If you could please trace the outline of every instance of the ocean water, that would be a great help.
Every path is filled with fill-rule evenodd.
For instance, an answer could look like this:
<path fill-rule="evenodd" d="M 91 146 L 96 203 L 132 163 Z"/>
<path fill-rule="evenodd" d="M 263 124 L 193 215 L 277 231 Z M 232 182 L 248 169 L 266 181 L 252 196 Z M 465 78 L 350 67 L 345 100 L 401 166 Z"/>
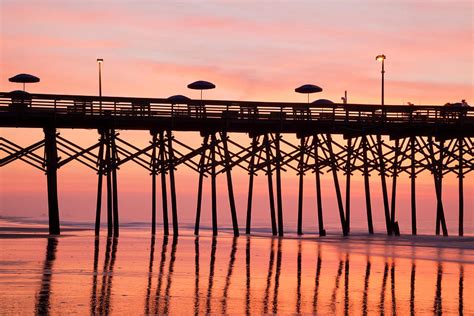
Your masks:
<path fill-rule="evenodd" d="M 48 237 L 44 228 L 33 224 L 8 225 L 3 222 L 0 232 L 0 314 L 77 314 L 108 313 L 120 315 L 153 314 L 304 314 L 308 313 L 361 315 L 370 314 L 474 314 L 474 241 L 472 237 L 387 237 L 383 235 L 370 236 L 358 234 L 345 238 L 335 234 L 321 238 L 315 236 L 272 238 L 265 233 L 235 238 L 227 232 L 222 232 L 214 239 L 206 229 L 200 237 L 193 236 L 191 230 L 182 229 L 179 238 L 163 237 L 160 230 L 154 238 L 147 229 L 134 227 L 122 228 L 120 238 L 106 238 L 104 230 L 97 239 L 91 230 L 64 229 L 61 237 Z"/>

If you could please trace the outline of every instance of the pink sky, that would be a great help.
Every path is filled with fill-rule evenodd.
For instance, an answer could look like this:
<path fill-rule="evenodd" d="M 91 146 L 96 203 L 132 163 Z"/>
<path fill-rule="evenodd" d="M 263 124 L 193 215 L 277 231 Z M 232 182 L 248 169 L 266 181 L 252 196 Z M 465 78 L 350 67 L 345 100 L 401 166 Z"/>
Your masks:
<path fill-rule="evenodd" d="M 0 91 L 9 91 L 19 87 L 7 79 L 21 71 L 41 76 L 41 83 L 28 86 L 28 91 L 42 93 L 97 94 L 97 57 L 104 57 L 103 78 L 103 95 L 166 97 L 177 93 L 197 97 L 198 93 L 185 89 L 188 83 L 201 79 L 214 82 L 218 88 L 205 94 L 205 98 L 216 99 L 304 101 L 305 97 L 294 93 L 294 88 L 304 83 L 313 83 L 322 86 L 324 90 L 318 97 L 339 101 L 346 89 L 351 103 L 377 103 L 380 98 L 380 64 L 374 60 L 378 53 L 386 54 L 386 104 L 443 104 L 464 99 L 473 104 L 473 5 L 471 1 L 277 1 L 225 1 L 182 1 L 178 3 L 171 1 L 5 1 L 0 2 Z M 0 189 L 8 194 L 1 196 L 0 214 L 39 215 L 46 211 L 45 177 L 20 162 L 1 169 Z M 93 173 L 66 168 L 60 171 L 61 208 L 65 218 L 92 219 L 95 178 Z M 148 220 L 148 191 L 136 189 L 138 183 L 150 183 L 146 173 L 133 168 L 125 168 L 120 174 L 123 218 Z M 41 131 L 1 129 L 0 134 L 25 145 L 41 137 Z M 446 204 L 452 206 L 453 220 L 457 211 L 456 179 L 446 181 Z M 239 183 L 241 226 L 243 221 L 247 184 L 246 174 L 236 172 L 235 179 Z M 466 179 L 466 219 L 472 223 L 473 193 L 472 177 Z M 425 199 L 429 205 L 433 198 L 432 178 L 420 179 L 420 199 Z M 95 132 L 61 131 L 67 135 L 89 145 L 97 138 Z M 266 188 L 262 185 L 257 196 L 258 205 L 266 204 Z M 192 218 L 195 201 L 191 198 L 185 200 L 188 217 Z M 288 190 L 287 209 L 295 208 L 294 190 Z M 137 142 L 147 143 L 147 133 L 130 135 Z M 86 198 L 74 203 L 78 186 Z M 286 175 L 288 187 L 297 183 L 294 176 Z M 313 203 L 314 190 L 309 186 L 308 203 Z M 433 207 L 426 206 L 427 219 L 433 217 Z M 182 181 L 195 176 L 183 170 Z M 190 195 L 195 195 L 194 179 L 188 191 Z M 408 197 L 399 204 L 406 208 L 409 202 Z M 353 194 L 358 201 L 363 214 L 363 201 Z M 87 209 L 84 216 L 77 215 L 81 208 Z M 334 203 L 330 190 L 327 204 Z M 408 185 L 400 196 L 408 194 Z M 21 203 L 13 199 L 24 196 Z M 136 205 L 132 197 L 142 201 Z M 373 180 L 374 192 L 378 182 Z M 228 213 L 223 209 L 223 219 Z"/>

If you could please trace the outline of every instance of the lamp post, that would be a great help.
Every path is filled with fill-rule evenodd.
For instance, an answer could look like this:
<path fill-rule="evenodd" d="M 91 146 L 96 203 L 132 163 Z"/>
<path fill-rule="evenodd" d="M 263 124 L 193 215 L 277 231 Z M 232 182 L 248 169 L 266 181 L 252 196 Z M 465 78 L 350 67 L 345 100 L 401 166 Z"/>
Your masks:
<path fill-rule="evenodd" d="M 101 74 L 101 66 L 103 62 L 103 60 L 102 58 L 98 58 L 97 60 L 99 71 L 99 90 L 99 110 L 101 114 L 102 112 L 102 91 Z"/>
<path fill-rule="evenodd" d="M 384 67 L 384 61 L 386 58 L 386 56 L 382 54 L 381 55 L 377 55 L 376 58 L 377 61 L 381 61 L 382 65 L 381 72 L 382 77 L 381 84 L 381 105 L 384 106 L 384 76 L 385 72 Z"/>

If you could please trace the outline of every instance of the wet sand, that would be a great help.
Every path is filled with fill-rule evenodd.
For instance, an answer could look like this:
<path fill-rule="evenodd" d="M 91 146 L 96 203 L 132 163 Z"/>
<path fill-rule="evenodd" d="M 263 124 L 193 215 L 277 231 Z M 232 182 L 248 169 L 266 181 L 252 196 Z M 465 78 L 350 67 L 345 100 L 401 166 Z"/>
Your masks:
<path fill-rule="evenodd" d="M 54 314 L 75 313 L 80 314 L 109 312 L 113 314 L 193 314 L 202 313 L 225 314 L 300 313 L 343 314 L 395 313 L 399 314 L 420 313 L 474 313 L 474 261 L 473 238 L 418 236 L 387 237 L 383 235 L 369 236 L 358 233 L 346 238 L 333 234 L 323 238 L 289 236 L 282 239 L 272 238 L 265 234 L 235 238 L 225 232 L 213 239 L 206 230 L 201 237 L 195 238 L 190 230 L 182 230 L 179 238 L 163 238 L 160 233 L 153 239 L 147 229 L 123 228 L 119 239 L 101 237 L 96 239 L 91 230 L 79 230 L 71 228 L 58 238 L 48 238 L 43 230 L 31 226 L 17 231 L 11 227 L 0 230 L 0 246 L 2 253 L 0 260 L 0 311 L 4 314 L 50 313 Z"/>

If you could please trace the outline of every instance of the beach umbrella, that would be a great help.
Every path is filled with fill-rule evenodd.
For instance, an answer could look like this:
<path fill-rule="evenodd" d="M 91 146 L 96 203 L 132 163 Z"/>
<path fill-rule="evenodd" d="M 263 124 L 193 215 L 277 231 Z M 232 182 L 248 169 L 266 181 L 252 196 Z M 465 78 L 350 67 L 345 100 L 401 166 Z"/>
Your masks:
<path fill-rule="evenodd" d="M 307 94 L 308 100 L 308 104 L 309 102 L 309 94 L 321 92 L 324 90 L 320 87 L 312 84 L 305 84 L 295 89 L 295 92 L 305 94 Z"/>
<path fill-rule="evenodd" d="M 199 90 L 201 91 L 201 101 L 202 99 L 202 90 L 208 90 L 216 88 L 216 87 L 213 83 L 206 81 L 199 80 L 187 85 L 188 89 Z"/>
<path fill-rule="evenodd" d="M 21 90 L 16 90 L 9 92 L 8 95 L 11 99 L 12 100 L 12 104 L 30 104 L 31 102 L 32 97 L 31 96 L 28 92 Z"/>
<path fill-rule="evenodd" d="M 324 99 L 320 99 L 313 101 L 312 104 L 319 105 L 330 105 L 335 103 L 330 100 Z"/>
<path fill-rule="evenodd" d="M 174 95 L 167 98 L 167 99 L 173 103 L 171 104 L 184 104 L 191 100 L 191 99 L 183 95 Z"/>
<path fill-rule="evenodd" d="M 22 73 L 23 74 L 18 74 L 10 78 L 9 79 L 10 82 L 21 83 L 23 83 L 23 90 L 25 90 L 25 83 L 35 83 L 40 81 L 40 78 L 30 74 L 26 74 Z"/>

